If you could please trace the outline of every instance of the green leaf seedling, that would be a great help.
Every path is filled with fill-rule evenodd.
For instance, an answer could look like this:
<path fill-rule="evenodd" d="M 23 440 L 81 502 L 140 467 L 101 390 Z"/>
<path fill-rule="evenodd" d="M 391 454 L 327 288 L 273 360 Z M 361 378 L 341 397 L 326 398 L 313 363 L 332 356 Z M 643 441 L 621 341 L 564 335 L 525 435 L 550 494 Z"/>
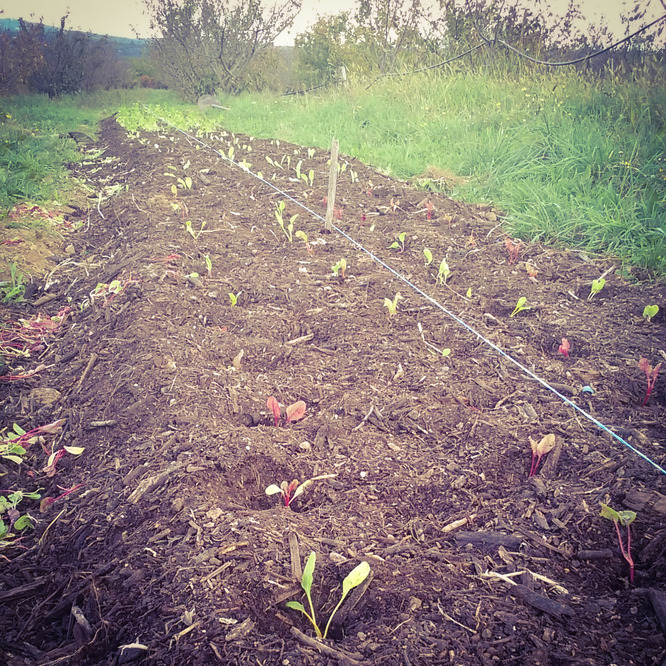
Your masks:
<path fill-rule="evenodd" d="M 396 249 L 401 251 L 399 252 L 404 252 L 405 246 L 406 232 L 402 232 L 397 236 L 398 240 L 392 243 L 389 247 L 389 249 Z"/>
<path fill-rule="evenodd" d="M 209 278 L 211 277 L 212 269 L 212 261 L 208 253 L 205 256 L 205 260 L 207 271 Z"/>
<path fill-rule="evenodd" d="M 423 252 L 425 259 L 425 265 L 426 267 L 430 265 L 433 261 L 433 257 L 432 252 L 427 248 L 423 248 Z"/>
<path fill-rule="evenodd" d="M 231 292 L 227 293 L 230 300 L 231 307 L 235 307 L 237 304 L 239 296 L 243 293 L 240 291 L 236 294 L 235 294 Z"/>
<path fill-rule="evenodd" d="M 265 494 L 269 496 L 277 494 L 281 494 L 285 507 L 289 507 L 292 502 L 310 485 L 316 481 L 334 478 L 338 475 L 335 474 L 324 474 L 309 479 L 301 483 L 295 478 L 289 485 L 285 480 L 280 485 L 274 484 L 269 485 L 265 490 Z"/>
<path fill-rule="evenodd" d="M 590 292 L 587 300 L 590 300 L 602 290 L 605 285 L 605 280 L 602 276 L 602 278 L 596 279 L 592 281 Z"/>
<path fill-rule="evenodd" d="M 634 570 L 635 566 L 631 554 L 631 534 L 630 525 L 636 518 L 636 512 L 628 510 L 618 511 L 603 503 L 601 505 L 601 516 L 613 522 L 615 526 L 619 544 L 622 555 L 629 565 L 630 577 L 630 582 L 633 583 L 634 579 Z M 626 550 L 624 545 L 620 529 L 620 524 L 627 529 L 627 539 Z"/>
<path fill-rule="evenodd" d="M 206 225 L 206 220 L 202 221 L 201 226 L 198 232 L 195 231 L 190 220 L 186 220 L 185 223 L 186 230 L 196 241 L 201 235 Z"/>
<path fill-rule="evenodd" d="M 302 230 L 298 230 L 294 234 L 296 238 L 302 239 L 309 254 L 313 254 L 314 250 L 308 241 L 308 237 L 306 233 Z"/>
<path fill-rule="evenodd" d="M 291 601 L 286 603 L 287 607 L 303 613 L 313 626 L 317 637 L 321 639 L 326 639 L 331 622 L 334 616 L 351 590 L 362 584 L 368 577 L 370 573 L 370 565 L 364 560 L 352 570 L 343 581 L 342 586 L 342 595 L 340 600 L 333 610 L 329 618 L 323 633 L 317 623 L 311 595 L 311 590 L 316 559 L 316 555 L 313 551 L 308 558 L 302 575 L 301 586 L 305 593 L 309 607 L 309 614 L 301 603 Z"/>
<path fill-rule="evenodd" d="M 292 215 L 288 223 L 286 223 L 283 215 L 286 205 L 281 199 L 276 205 L 276 209 L 274 213 L 280 227 L 290 243 L 293 241 L 293 230 L 295 221 L 299 214 Z"/>
<path fill-rule="evenodd" d="M 466 297 L 469 299 L 471 299 L 473 294 L 472 287 L 469 287 L 466 293 Z"/>
<path fill-rule="evenodd" d="M 451 271 L 447 262 L 445 258 L 441 262 L 438 270 L 438 274 L 436 280 L 436 284 L 446 284 L 447 279 L 451 275 Z"/>
<path fill-rule="evenodd" d="M 392 300 L 388 298 L 384 298 L 384 306 L 388 309 L 389 315 L 392 317 L 396 315 L 398 302 L 402 297 L 400 293 L 401 292 L 397 292 Z"/>
<path fill-rule="evenodd" d="M 191 178 L 192 177 L 186 176 L 184 179 L 179 177 L 177 180 L 178 185 L 181 189 L 185 189 L 190 190 L 192 187 L 193 182 Z"/>
<path fill-rule="evenodd" d="M 333 272 L 333 276 L 336 277 L 340 276 L 344 281 L 345 277 L 345 273 L 347 268 L 347 263 L 345 258 L 341 258 L 338 262 L 331 267 Z"/>
<path fill-rule="evenodd" d="M 520 312 L 526 310 L 531 309 L 526 304 L 527 300 L 526 297 L 520 297 L 518 300 L 514 309 L 510 315 L 510 317 L 513 317 Z"/>
<path fill-rule="evenodd" d="M 652 318 L 656 316 L 659 311 L 659 307 L 656 305 L 647 305 L 644 309 L 643 314 L 643 318 L 648 322 L 650 322 Z"/>

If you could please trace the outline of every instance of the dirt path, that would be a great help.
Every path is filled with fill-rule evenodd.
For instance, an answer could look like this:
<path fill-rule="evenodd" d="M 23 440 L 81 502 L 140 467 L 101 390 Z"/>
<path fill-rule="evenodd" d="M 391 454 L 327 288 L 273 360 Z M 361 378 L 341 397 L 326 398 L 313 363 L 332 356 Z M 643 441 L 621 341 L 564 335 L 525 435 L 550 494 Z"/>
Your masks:
<path fill-rule="evenodd" d="M 57 297 L 41 307 L 28 306 L 14 317 L 73 308 L 60 332 L 43 353 L 21 367 L 49 366 L 32 379 L 0 384 L 7 427 L 16 422 L 27 428 L 66 417 L 61 444 L 86 447 L 82 456 L 64 456 L 52 478 L 43 475 L 44 457 L 37 444 L 19 475 L 12 463 L 1 464 L 4 488 L 41 487 L 50 498 L 79 483 L 84 485 L 37 516 L 38 525 L 0 567 L 0 654 L 8 664 L 118 664 L 198 664 L 561 665 L 661 664 L 666 642 L 651 600 L 666 592 L 666 477 L 571 407 L 337 233 L 323 234 L 323 223 L 252 176 L 179 135 L 157 134 L 131 138 L 111 118 L 102 125 L 103 158 L 77 168 L 76 175 L 114 195 L 91 206 L 65 241 L 74 251 L 51 275 L 48 293 Z M 589 301 L 590 283 L 614 263 L 530 243 L 511 261 L 498 213 L 413 189 L 351 159 L 342 159 L 336 225 L 479 333 L 658 463 L 666 466 L 666 375 L 662 373 L 646 406 L 642 406 L 646 380 L 638 359 L 657 364 L 666 350 L 666 291 L 662 285 L 629 282 L 611 271 L 601 292 Z M 228 134 L 207 139 L 291 196 L 323 217 L 328 171 L 326 152 Z M 322 627 L 340 597 L 342 578 L 363 559 L 371 566 L 371 578 L 338 612 L 322 655 L 305 616 L 285 607 L 285 601 L 304 601 L 295 575 L 313 550 L 317 555 L 312 597 Z M 600 516 L 600 502 L 638 512 L 632 529 L 635 581 L 619 552 L 613 524 Z M 337 476 L 313 483 L 289 508 L 264 492 L 267 485 L 326 474 Z M 276 427 L 266 404 L 270 395 L 286 406 L 302 399 L 308 407 L 304 419 Z M 308 238 L 288 241 L 274 217 L 279 200 Z M 557 444 L 530 479 L 531 444 L 550 434 Z M 644 306 L 655 303 L 662 309 L 649 324 L 642 316 Z M 444 285 L 435 281 L 444 256 L 451 272 Z M 343 257 L 347 263 L 344 278 L 330 269 Z M 530 308 L 510 317 L 520 296 Z M 399 293 L 395 316 L 383 304 Z M 564 337 L 571 345 L 568 358 L 558 351 Z M 113 291 L 90 296 L 101 282 Z M 430 248 L 434 261 L 427 267 L 422 249 Z"/>

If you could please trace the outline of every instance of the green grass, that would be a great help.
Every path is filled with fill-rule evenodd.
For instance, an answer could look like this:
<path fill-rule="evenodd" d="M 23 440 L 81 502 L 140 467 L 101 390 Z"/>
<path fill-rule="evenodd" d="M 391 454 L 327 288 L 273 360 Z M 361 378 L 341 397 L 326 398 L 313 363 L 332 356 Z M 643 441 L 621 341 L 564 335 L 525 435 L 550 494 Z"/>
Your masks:
<path fill-rule="evenodd" d="M 459 185 L 449 194 L 473 202 L 492 202 L 507 214 L 507 229 L 516 236 L 582 248 L 595 253 L 611 253 L 629 262 L 666 275 L 666 132 L 664 128 L 665 88 L 618 82 L 594 85 L 575 75 L 558 73 L 554 76 L 519 80 L 498 80 L 478 74 L 462 74 L 446 77 L 423 75 L 381 81 L 369 89 L 359 87 L 308 97 L 247 96 L 224 101 L 233 110 L 225 115 L 225 125 L 230 130 L 328 148 L 332 135 L 340 140 L 340 150 L 402 178 L 417 180 L 429 165 L 469 178 L 467 185 Z"/>
<path fill-rule="evenodd" d="M 628 262 L 666 276 L 666 114 L 666 88 L 616 80 L 595 84 L 570 71 L 522 78 L 495 77 L 459 71 L 442 75 L 424 74 L 380 80 L 370 87 L 359 84 L 318 94 L 284 97 L 256 93 L 221 100 L 231 111 L 202 113 L 159 90 L 149 93 L 155 111 L 181 127 L 207 131 L 221 121 L 227 130 L 329 149 L 332 136 L 339 138 L 341 151 L 401 178 L 432 185 L 420 177 L 431 166 L 466 178 L 446 193 L 470 202 L 491 202 L 506 214 L 506 229 L 515 236 L 615 255 Z M 97 120 L 121 107 L 118 118 L 129 131 L 137 131 L 154 121 L 135 103 L 146 91 L 73 97 L 54 103 L 40 97 L 3 102 L 0 110 L 13 116 L 0 127 L 0 206 L 25 198 L 44 201 L 56 196 L 65 183 L 62 163 L 76 159 L 71 142 L 57 139 L 57 133 L 73 129 L 94 135 Z"/>
<path fill-rule="evenodd" d="M 51 101 L 45 96 L 19 96 L 0 100 L 0 213 L 5 212 L 12 206 L 23 201 L 45 204 L 65 198 L 72 188 L 65 165 L 80 160 L 82 156 L 72 140 L 59 138 L 60 134 L 77 130 L 95 138 L 100 119 L 113 113 L 123 104 L 136 100 L 138 96 L 145 96 L 144 91 L 113 91 L 101 93 L 68 96 L 58 101 Z"/>

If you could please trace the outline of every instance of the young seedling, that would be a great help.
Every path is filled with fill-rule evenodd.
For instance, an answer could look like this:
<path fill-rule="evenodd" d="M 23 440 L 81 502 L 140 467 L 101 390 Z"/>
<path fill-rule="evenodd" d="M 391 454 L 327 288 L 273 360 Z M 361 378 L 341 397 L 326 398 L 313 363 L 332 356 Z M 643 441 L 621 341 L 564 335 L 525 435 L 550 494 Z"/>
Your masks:
<path fill-rule="evenodd" d="M 517 302 L 516 306 L 510 316 L 513 317 L 521 311 L 530 309 L 526 304 L 527 300 L 526 297 L 520 297 Z"/>
<path fill-rule="evenodd" d="M 208 253 L 205 256 L 205 260 L 207 271 L 209 278 L 211 277 L 212 269 L 212 261 Z"/>
<path fill-rule="evenodd" d="M 286 205 L 283 201 L 279 201 L 277 205 L 274 213 L 280 227 L 290 243 L 293 241 L 293 230 L 295 221 L 299 215 L 297 214 L 292 216 L 287 224 L 285 221 L 283 215 Z"/>
<path fill-rule="evenodd" d="M 656 316 L 659 311 L 659 307 L 656 305 L 649 305 L 645 307 L 643 313 L 643 318 L 648 322 L 650 322 L 652 318 Z"/>
<path fill-rule="evenodd" d="M 303 418 L 307 408 L 304 401 L 298 401 L 286 407 L 284 421 L 285 425 L 289 423 L 293 423 Z M 274 423 L 276 427 L 278 426 L 282 415 L 281 407 L 277 400 L 271 395 L 267 400 L 267 406 L 273 414 L 274 418 Z"/>
<path fill-rule="evenodd" d="M 436 280 L 436 284 L 446 284 L 446 282 L 451 273 L 449 266 L 445 258 L 441 262 L 438 270 L 438 274 Z"/>
<path fill-rule="evenodd" d="M 536 473 L 543 456 L 552 450 L 556 442 L 554 434 L 548 434 L 541 439 L 538 443 L 530 437 L 530 441 L 532 452 L 532 460 L 529 477 L 533 477 Z"/>
<path fill-rule="evenodd" d="M 427 220 L 432 220 L 434 206 L 430 200 L 427 200 L 425 204 L 426 208 L 426 216 Z"/>
<path fill-rule="evenodd" d="M 569 352 L 571 348 L 569 341 L 565 338 L 562 338 L 561 344 L 560 344 L 558 348 L 558 352 L 562 354 L 566 359 L 569 355 Z"/>
<path fill-rule="evenodd" d="M 661 367 L 661 363 L 658 364 L 653 368 L 646 358 L 640 358 L 638 365 L 639 369 L 646 373 L 647 385 L 646 393 L 642 405 L 645 406 L 654 388 L 658 373 Z"/>
<path fill-rule="evenodd" d="M 509 265 L 514 264 L 518 259 L 523 248 L 523 244 L 519 241 L 514 241 L 508 238 L 505 241 L 505 246 L 509 256 Z"/>
<path fill-rule="evenodd" d="M 272 484 L 268 486 L 265 490 L 266 495 L 271 496 L 277 494 L 281 494 L 284 502 L 285 507 L 289 507 L 292 502 L 310 485 L 315 481 L 333 478 L 337 476 L 336 474 L 326 474 L 310 478 L 302 483 L 295 479 L 290 483 L 283 481 L 280 485 Z"/>
<path fill-rule="evenodd" d="M 433 261 L 433 257 L 432 252 L 427 248 L 423 248 L 423 252 L 425 259 L 425 265 L 426 267 L 430 265 Z"/>
<path fill-rule="evenodd" d="M 39 500 L 41 495 L 37 492 L 25 493 L 21 491 L 16 491 L 4 496 L 0 496 L 0 549 L 8 546 L 12 544 L 11 539 L 16 536 L 12 531 L 13 529 L 20 531 L 34 527 L 33 521 L 32 517 L 27 514 L 21 515 L 17 507 L 23 499 L 28 499 Z M 2 516 L 6 516 L 9 521 L 7 524 Z"/>
<path fill-rule="evenodd" d="M 591 285 L 591 289 L 587 300 L 590 300 L 602 290 L 605 285 L 605 280 L 603 277 L 598 279 L 593 280 Z"/>
<path fill-rule="evenodd" d="M 634 562 L 631 555 L 631 534 L 630 525 L 636 518 L 636 513 L 630 510 L 616 511 L 609 506 L 602 503 L 600 515 L 614 523 L 621 552 L 624 558 L 629 565 L 629 572 L 630 582 L 633 583 L 634 579 Z M 627 532 L 627 543 L 625 549 L 620 529 L 620 524 L 626 528 Z"/>
<path fill-rule="evenodd" d="M 185 223 L 186 230 L 196 241 L 201 235 L 206 225 L 206 221 L 204 220 L 202 221 L 200 230 L 196 233 L 194 229 L 191 221 L 187 220 Z"/>
<path fill-rule="evenodd" d="M 392 300 L 388 298 L 384 298 L 384 305 L 388 310 L 391 317 L 395 316 L 397 309 L 398 300 L 402 299 L 400 292 L 397 292 Z"/>
<path fill-rule="evenodd" d="M 295 237 L 300 239 L 304 242 L 306 249 L 310 255 L 314 253 L 314 251 L 311 245 L 309 244 L 307 235 L 304 231 L 300 230 L 299 230 L 295 232 Z"/>
<path fill-rule="evenodd" d="M 389 247 L 389 249 L 397 249 L 401 251 L 399 252 L 404 252 L 406 235 L 406 232 L 402 232 L 397 236 L 398 240 L 392 243 Z"/>
<path fill-rule="evenodd" d="M 243 293 L 240 291 L 236 294 L 235 294 L 231 292 L 227 293 L 230 300 L 231 307 L 233 307 L 237 305 L 238 300 L 239 296 Z"/>
<path fill-rule="evenodd" d="M 472 287 L 469 287 L 466 293 L 466 297 L 471 300 L 473 293 Z"/>
<path fill-rule="evenodd" d="M 313 626 L 315 630 L 317 637 L 321 639 L 326 639 L 331 622 L 334 616 L 351 590 L 357 587 L 365 581 L 370 573 L 370 565 L 364 560 L 352 570 L 343 581 L 342 586 L 342 595 L 340 600 L 332 612 L 322 634 L 317 622 L 311 596 L 311 590 L 316 559 L 316 554 L 312 552 L 307 561 L 302 575 L 301 586 L 305 592 L 309 607 L 310 612 L 309 614 L 301 603 L 292 601 L 287 602 L 286 606 L 303 613 Z"/>
<path fill-rule="evenodd" d="M 192 179 L 188 176 L 187 175 L 184 179 L 179 177 L 177 180 L 178 185 L 181 189 L 185 189 L 190 190 L 192 187 Z"/>
<path fill-rule="evenodd" d="M 333 272 L 334 277 L 340 276 L 344 281 L 345 278 L 345 274 L 347 267 L 347 263 L 345 258 L 341 258 L 338 262 L 331 267 Z"/>

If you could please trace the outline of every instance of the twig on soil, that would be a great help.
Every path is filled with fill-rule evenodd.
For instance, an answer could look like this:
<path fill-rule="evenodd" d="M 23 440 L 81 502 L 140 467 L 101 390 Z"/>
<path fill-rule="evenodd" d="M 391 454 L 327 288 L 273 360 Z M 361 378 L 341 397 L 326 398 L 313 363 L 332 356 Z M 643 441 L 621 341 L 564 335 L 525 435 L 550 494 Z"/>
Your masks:
<path fill-rule="evenodd" d="M 357 426 L 352 429 L 352 432 L 359 430 L 367 421 L 372 414 L 375 409 L 374 405 L 371 405 L 370 409 L 366 415 L 364 416 L 362 420 Z"/>
<path fill-rule="evenodd" d="M 74 390 L 74 394 L 77 394 L 81 389 L 84 382 L 87 378 L 98 359 L 98 355 L 95 353 L 91 353 L 89 361 L 79 380 L 75 389 Z"/>
<path fill-rule="evenodd" d="M 341 651 L 334 649 L 314 638 L 309 637 L 293 626 L 290 631 L 295 638 L 307 646 L 317 649 L 320 653 L 333 658 L 338 659 L 340 664 L 353 666 L 362 663 L 362 655 L 356 653 L 353 657 Z"/>

